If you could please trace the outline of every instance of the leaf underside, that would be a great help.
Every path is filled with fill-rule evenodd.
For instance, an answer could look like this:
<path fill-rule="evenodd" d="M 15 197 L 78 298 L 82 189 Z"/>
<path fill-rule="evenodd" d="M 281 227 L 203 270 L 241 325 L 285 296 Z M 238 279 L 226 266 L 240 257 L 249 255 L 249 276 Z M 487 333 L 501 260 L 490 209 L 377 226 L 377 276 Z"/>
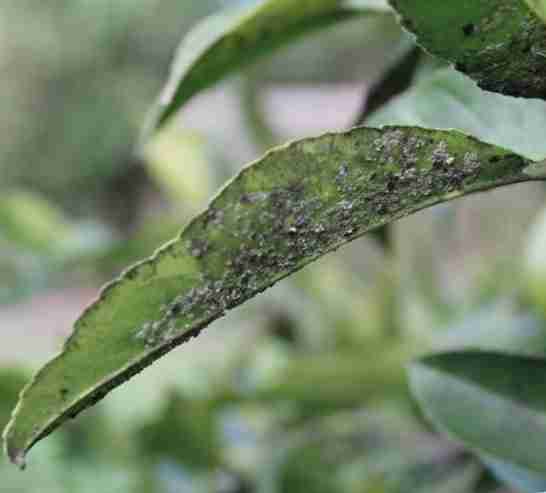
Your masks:
<path fill-rule="evenodd" d="M 402 25 L 417 36 L 417 42 L 432 54 L 452 62 L 457 70 L 463 72 L 475 80 L 482 89 L 513 96 L 546 99 L 546 27 L 542 21 L 523 0 L 446 0 L 435 2 L 428 0 L 390 0 L 391 6 L 400 13 Z"/>
<path fill-rule="evenodd" d="M 410 127 L 389 127 L 374 129 L 361 127 L 342 133 L 325 135 L 291 143 L 273 150 L 246 168 L 222 190 L 205 211 L 194 219 L 177 238 L 158 251 L 153 257 L 134 266 L 104 288 L 97 301 L 83 313 L 62 352 L 42 369 L 24 391 L 5 434 L 6 448 L 10 459 L 22 466 L 27 450 L 67 420 L 93 404 L 164 354 L 196 335 L 209 323 L 321 256 L 377 227 L 427 207 L 467 194 L 536 178 L 527 174 L 532 162 L 513 153 L 454 131 L 429 130 Z"/>
<path fill-rule="evenodd" d="M 380 0 L 267 0 L 258 6 L 220 13 L 207 18 L 182 41 L 175 58 L 168 81 L 150 117 L 145 129 L 144 137 L 163 126 L 174 114 L 180 108 L 197 93 L 211 86 L 234 71 L 250 64 L 259 58 L 268 54 L 299 36 L 364 14 L 389 12 L 388 6 Z"/>
<path fill-rule="evenodd" d="M 437 427 L 482 454 L 527 469 L 535 474 L 546 475 L 546 360 L 532 357 L 516 356 L 498 353 L 470 351 L 439 354 L 425 358 L 413 365 L 410 371 L 410 384 L 425 413 Z"/>

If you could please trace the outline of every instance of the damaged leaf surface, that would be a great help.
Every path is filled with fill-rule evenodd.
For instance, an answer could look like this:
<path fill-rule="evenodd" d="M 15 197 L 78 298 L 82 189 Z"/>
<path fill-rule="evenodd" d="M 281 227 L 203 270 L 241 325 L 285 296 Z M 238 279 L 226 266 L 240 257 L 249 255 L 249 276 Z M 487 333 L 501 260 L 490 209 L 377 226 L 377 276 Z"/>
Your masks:
<path fill-rule="evenodd" d="M 90 406 L 164 354 L 193 336 L 214 320 L 321 256 L 377 227 L 422 209 L 463 195 L 517 182 L 544 177 L 544 167 L 509 151 L 480 141 L 455 131 L 428 130 L 411 127 L 387 127 L 379 129 L 359 127 L 346 132 L 301 140 L 275 149 L 247 167 L 221 191 L 206 210 L 192 221 L 177 238 L 163 247 L 151 258 L 132 267 L 104 289 L 98 300 L 83 313 L 62 352 L 42 369 L 24 391 L 5 435 L 7 451 L 12 460 L 22 465 L 28 449 L 71 417 Z"/>
<path fill-rule="evenodd" d="M 446 0 L 435 2 L 428 0 L 390 0 L 391 5 L 400 13 L 403 26 L 417 35 L 417 41 L 432 54 L 452 62 L 458 70 L 473 78 L 482 89 L 514 96 L 546 99 L 546 26 L 533 10 L 522 0 Z"/>

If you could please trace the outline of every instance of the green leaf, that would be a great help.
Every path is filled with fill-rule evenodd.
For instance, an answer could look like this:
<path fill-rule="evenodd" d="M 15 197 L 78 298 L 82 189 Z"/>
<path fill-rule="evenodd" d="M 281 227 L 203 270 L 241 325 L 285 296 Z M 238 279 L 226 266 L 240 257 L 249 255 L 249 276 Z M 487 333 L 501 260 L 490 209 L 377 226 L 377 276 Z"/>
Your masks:
<path fill-rule="evenodd" d="M 371 12 L 383 12 L 390 11 L 383 0 L 266 0 L 259 5 L 220 13 L 210 17 L 196 27 L 182 42 L 175 57 L 169 79 L 151 116 L 144 135 L 164 125 L 178 109 L 197 93 L 211 86 L 227 75 L 274 51 L 302 34 Z"/>
<path fill-rule="evenodd" d="M 546 490 L 546 477 L 531 472 L 524 468 L 518 467 L 506 462 L 500 461 L 491 457 L 481 457 L 482 461 L 491 471 L 497 478 L 511 487 L 523 493 L 534 493 Z"/>
<path fill-rule="evenodd" d="M 104 289 L 99 298 L 80 318 L 62 353 L 44 367 L 25 390 L 5 435 L 8 454 L 15 462 L 23 464 L 26 451 L 69 418 L 95 403 L 110 391 L 175 347 L 196 335 L 211 322 L 314 260 L 377 227 L 422 209 L 463 195 L 513 183 L 536 179 L 525 171 L 535 163 L 503 149 L 486 144 L 460 133 L 405 127 L 363 128 L 296 141 L 275 149 L 243 170 L 212 202 L 207 210 L 193 220 L 176 239 L 166 245 L 151 258 L 131 268 Z"/>
<path fill-rule="evenodd" d="M 527 4 L 544 20 L 542 21 L 546 21 L 546 0 L 526 0 Z"/>
<path fill-rule="evenodd" d="M 0 199 L 0 237 L 12 242 L 20 248 L 24 248 L 41 253 L 54 253 L 68 237 L 71 231 L 61 211 L 52 204 L 38 195 L 22 190 L 4 191 Z"/>
<path fill-rule="evenodd" d="M 483 92 L 467 77 L 451 69 L 441 69 L 420 81 L 403 94 L 375 113 L 367 120 L 367 124 L 374 126 L 385 124 L 414 125 L 433 128 L 456 129 L 472 135 L 486 142 L 504 147 L 533 159 L 543 159 L 546 155 L 546 140 L 543 135 L 546 124 L 546 102 L 508 97 L 493 93 Z"/>
<path fill-rule="evenodd" d="M 478 452 L 527 469 L 538 474 L 546 474 L 546 360 L 530 357 L 484 352 L 455 352 L 435 355 L 427 357 L 412 365 L 410 372 L 411 386 L 425 413 L 437 427 Z"/>
<path fill-rule="evenodd" d="M 150 175 L 159 187 L 173 203 L 182 203 L 185 207 L 190 208 L 196 204 L 203 204 L 211 194 L 213 181 L 210 171 L 206 142 L 199 134 L 173 127 L 150 141 L 144 148 L 143 153 L 146 158 L 147 169 Z M 179 165 L 183 162 L 184 166 Z"/>
<path fill-rule="evenodd" d="M 16 403 L 19 393 L 24 386 L 27 378 L 26 372 L 15 368 L 2 368 L 0 371 L 0 394 L 1 398 L 0 403 L 0 427 L 4 427 L 8 422 L 12 408 Z"/>
<path fill-rule="evenodd" d="M 403 25 L 409 30 L 416 34 L 419 43 L 432 54 L 454 63 L 456 68 L 473 78 L 482 89 L 509 95 L 533 98 L 546 98 L 546 27 L 533 11 L 521 0 L 444 0 L 440 2 L 432 2 L 428 0 L 389 0 L 393 7 L 400 13 Z"/>

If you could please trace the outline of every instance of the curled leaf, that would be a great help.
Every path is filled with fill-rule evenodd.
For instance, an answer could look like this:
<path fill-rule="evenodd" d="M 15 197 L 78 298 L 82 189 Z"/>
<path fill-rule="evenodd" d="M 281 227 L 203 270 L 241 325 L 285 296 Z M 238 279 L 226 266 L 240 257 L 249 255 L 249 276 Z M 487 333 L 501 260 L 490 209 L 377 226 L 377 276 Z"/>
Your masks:
<path fill-rule="evenodd" d="M 127 270 L 121 277 L 104 288 L 98 300 L 83 313 L 62 352 L 42 369 L 24 391 L 5 434 L 7 452 L 13 461 L 23 465 L 27 450 L 67 420 L 93 404 L 164 354 L 196 335 L 211 322 L 314 260 L 373 229 L 422 209 L 463 195 L 513 183 L 534 179 L 524 172 L 532 162 L 505 149 L 484 143 L 458 132 L 430 130 L 410 127 L 388 127 L 377 129 L 360 127 L 349 131 L 296 141 L 275 149 L 246 168 L 222 190 L 205 211 L 194 219 L 177 238 L 163 247 L 152 257 Z"/>
<path fill-rule="evenodd" d="M 463 3 L 459 0 L 446 0 L 435 2 L 427 0 L 390 0 L 391 5 L 399 12 L 404 26 L 416 35 L 419 43 L 432 54 L 452 62 L 457 69 L 474 79 L 482 89 L 514 96 L 546 99 L 546 26 L 533 10 L 522 0 L 482 0 L 468 1 Z"/>

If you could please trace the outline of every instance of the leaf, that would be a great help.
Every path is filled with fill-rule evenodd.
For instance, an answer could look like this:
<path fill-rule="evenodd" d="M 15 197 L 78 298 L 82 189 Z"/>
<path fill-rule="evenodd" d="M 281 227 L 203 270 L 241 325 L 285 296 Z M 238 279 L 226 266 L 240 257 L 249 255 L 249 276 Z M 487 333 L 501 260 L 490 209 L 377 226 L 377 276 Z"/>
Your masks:
<path fill-rule="evenodd" d="M 468 1 L 463 3 L 459 0 L 446 0 L 439 2 L 431 2 L 427 0 L 390 0 L 391 5 L 400 13 L 404 27 L 416 34 L 419 43 L 432 54 L 454 63 L 456 68 L 474 79 L 482 89 L 509 95 L 533 98 L 546 98 L 546 26 L 522 0 L 482 0 Z"/>
<path fill-rule="evenodd" d="M 399 127 L 379 129 L 357 128 L 345 132 L 296 141 L 275 149 L 242 171 L 213 201 L 207 210 L 193 220 L 176 239 L 166 245 L 151 258 L 127 270 L 121 277 L 105 287 L 98 300 L 83 313 L 61 354 L 44 367 L 25 390 L 5 434 L 7 451 L 12 460 L 22 465 L 26 451 L 69 418 L 103 398 L 107 393 L 178 345 L 197 335 L 206 325 L 314 260 L 377 227 L 422 209 L 463 195 L 517 182 L 538 179 L 538 175 L 528 176 L 527 170 L 539 165 L 503 149 L 483 143 L 461 133 Z"/>
<path fill-rule="evenodd" d="M 4 192 L 0 198 L 0 237 L 12 242 L 20 248 L 46 254 L 50 254 L 61 248 L 62 242 L 66 240 L 71 232 L 70 228 L 61 211 L 52 204 L 38 195 L 22 190 L 10 190 Z"/>
<path fill-rule="evenodd" d="M 544 20 L 542 21 L 546 21 L 546 0 L 526 0 L 527 4 Z"/>
<path fill-rule="evenodd" d="M 150 118 L 144 136 L 164 125 L 178 109 L 197 93 L 211 86 L 227 75 L 249 64 L 303 34 L 318 29 L 371 12 L 386 12 L 388 8 L 383 0 L 266 0 L 257 6 L 223 12 L 209 17 L 195 28 L 182 42 L 176 55 L 168 81 Z"/>
<path fill-rule="evenodd" d="M 538 474 L 546 474 L 546 360 L 530 357 L 487 352 L 452 352 L 427 357 L 412 365 L 410 372 L 410 384 L 425 413 L 437 427 L 482 454 L 495 456 L 498 460 L 509 462 Z"/>
<path fill-rule="evenodd" d="M 0 405 L 0 427 L 4 427 L 7 423 L 9 419 L 11 411 L 17 400 L 19 393 L 25 384 L 27 377 L 26 372 L 17 368 L 2 368 L 0 371 L 0 394 L 1 398 Z"/>
<path fill-rule="evenodd" d="M 544 491 L 546 487 L 546 477 L 535 474 L 525 469 L 506 462 L 500 461 L 491 457 L 481 457 L 483 462 L 492 472 L 497 478 L 511 487 L 523 493 L 534 493 L 540 491 Z"/>
<path fill-rule="evenodd" d="M 371 116 L 366 123 L 373 126 L 385 124 L 414 125 L 433 128 L 456 129 L 470 134 L 486 142 L 502 146 L 532 159 L 543 159 L 546 155 L 546 141 L 543 130 L 546 126 L 546 104 L 542 101 L 514 98 L 481 91 L 473 82 L 463 75 L 451 69 L 440 69 L 418 82 L 407 91 Z"/>
<path fill-rule="evenodd" d="M 180 203 L 189 208 L 196 204 L 203 204 L 210 195 L 213 181 L 210 170 L 206 148 L 206 141 L 198 134 L 190 131 L 172 128 L 153 139 L 143 148 L 143 153 L 146 158 L 147 169 L 151 177 L 170 200 L 174 203 Z M 185 166 L 179 166 L 182 161 Z"/>

